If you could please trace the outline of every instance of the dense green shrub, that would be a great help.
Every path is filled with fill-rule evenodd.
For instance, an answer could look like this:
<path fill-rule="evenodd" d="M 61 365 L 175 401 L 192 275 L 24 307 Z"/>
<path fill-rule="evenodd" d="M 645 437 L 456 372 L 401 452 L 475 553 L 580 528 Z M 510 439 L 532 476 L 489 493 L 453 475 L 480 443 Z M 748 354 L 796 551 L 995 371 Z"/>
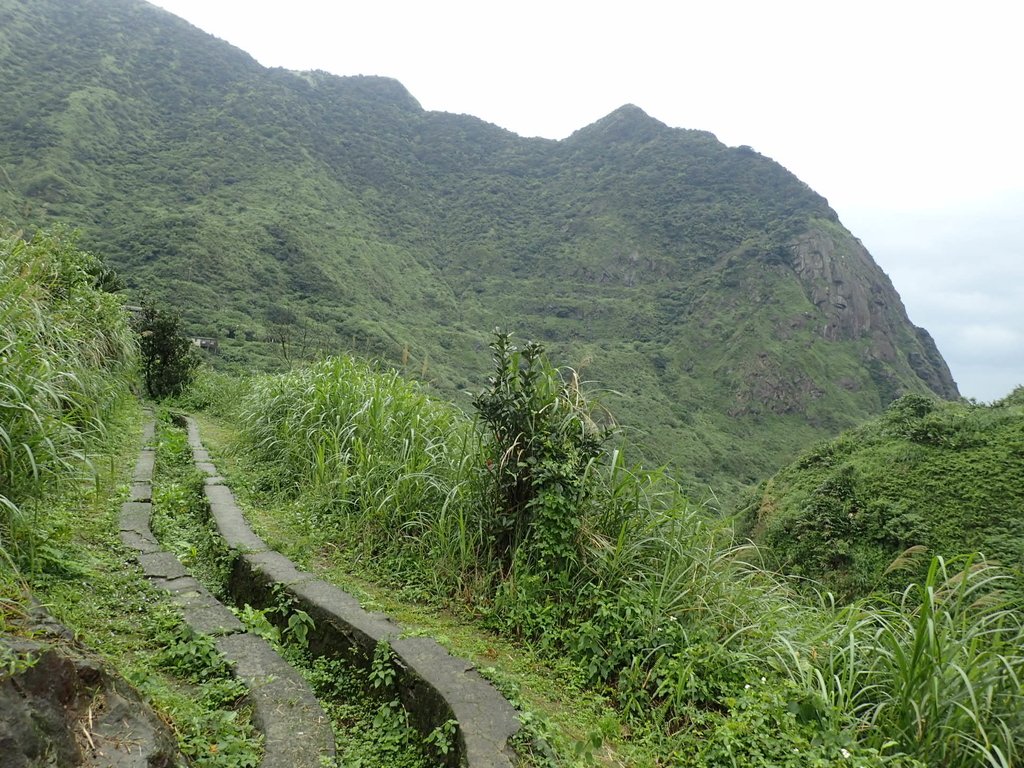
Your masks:
<path fill-rule="evenodd" d="M 173 311 L 156 305 L 147 300 L 143 304 L 141 315 L 138 320 L 143 376 L 147 391 L 152 398 L 159 399 L 179 394 L 192 382 L 200 362 L 196 348 L 185 335 L 180 316 Z"/>
<path fill-rule="evenodd" d="M 588 403 L 579 390 L 579 382 L 574 372 L 568 384 L 543 356 L 543 346 L 532 342 L 519 351 L 507 333 L 497 332 L 492 345 L 494 369 L 488 388 L 477 396 L 473 404 L 488 429 L 486 464 L 493 482 L 492 517 L 486 523 L 488 541 L 495 559 L 507 573 L 520 545 L 525 545 L 525 555 L 539 572 L 552 576 L 563 573 L 570 563 L 578 560 L 578 538 L 582 523 L 581 514 L 590 487 L 585 478 L 593 462 L 602 455 L 605 434 L 593 421 Z"/>

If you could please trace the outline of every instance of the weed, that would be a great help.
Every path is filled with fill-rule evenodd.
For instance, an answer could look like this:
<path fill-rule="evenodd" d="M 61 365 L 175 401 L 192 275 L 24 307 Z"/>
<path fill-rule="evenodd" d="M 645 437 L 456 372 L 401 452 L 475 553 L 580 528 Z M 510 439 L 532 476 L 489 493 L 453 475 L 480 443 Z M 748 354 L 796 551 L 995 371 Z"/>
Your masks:
<path fill-rule="evenodd" d="M 175 672 L 182 677 L 196 683 L 202 682 L 211 677 L 222 677 L 230 675 L 230 667 L 217 649 L 213 639 L 205 635 L 197 634 L 181 623 L 175 623 L 157 633 L 156 641 L 162 649 L 157 658 L 162 666 Z"/>
<path fill-rule="evenodd" d="M 167 410 L 161 410 L 158 422 L 157 462 L 154 480 L 152 528 L 163 545 L 175 553 L 182 562 L 188 565 L 190 572 L 214 595 L 221 598 L 226 597 L 226 587 L 231 570 L 233 555 L 216 532 L 203 491 L 204 476 L 194 468 L 185 430 L 170 424 Z"/>
<path fill-rule="evenodd" d="M 305 649 L 308 644 L 308 638 L 309 632 L 315 628 L 314 620 L 304 611 L 300 609 L 293 609 L 288 617 L 287 623 L 283 631 L 283 635 L 285 639 L 300 648 Z"/>
<path fill-rule="evenodd" d="M 239 608 L 233 610 L 248 631 L 253 633 L 274 644 L 281 644 L 281 632 L 270 620 L 267 609 L 258 609 L 246 604 Z"/>
<path fill-rule="evenodd" d="M 426 746 L 442 756 L 446 756 L 454 750 L 458 726 L 458 722 L 454 719 L 450 719 L 434 729 L 423 739 Z"/>
<path fill-rule="evenodd" d="M 419 733 L 409 724 L 408 716 L 395 692 L 375 683 L 380 683 L 389 676 L 383 672 L 375 677 L 370 673 L 355 669 L 342 660 L 323 657 L 310 659 L 290 651 L 288 656 L 304 675 L 331 718 L 335 728 L 338 753 L 336 764 L 338 768 L 385 766 L 397 768 L 426 768 L 433 765 L 425 753 L 425 744 Z M 381 668 L 390 664 L 384 658 L 390 656 L 390 649 L 381 652 Z M 443 737 L 439 735 L 430 744 L 435 745 Z"/>
<path fill-rule="evenodd" d="M 381 640 L 376 644 L 369 672 L 369 681 L 372 688 L 377 689 L 392 689 L 397 673 L 394 658 L 394 653 L 389 643 L 385 640 Z"/>

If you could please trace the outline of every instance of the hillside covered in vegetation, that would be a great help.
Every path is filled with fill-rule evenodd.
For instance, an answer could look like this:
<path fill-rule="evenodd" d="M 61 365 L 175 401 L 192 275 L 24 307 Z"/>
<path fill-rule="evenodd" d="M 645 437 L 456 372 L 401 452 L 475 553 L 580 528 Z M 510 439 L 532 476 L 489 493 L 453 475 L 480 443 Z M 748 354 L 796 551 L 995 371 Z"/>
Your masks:
<path fill-rule="evenodd" d="M 102 251 L 135 291 L 145 286 L 182 309 L 191 333 L 220 339 L 220 365 L 282 366 L 318 352 L 353 351 L 389 360 L 468 405 L 465 395 L 486 368 L 488 334 L 497 325 L 545 342 L 553 354 L 607 391 L 602 399 L 653 462 L 667 461 L 693 488 L 726 493 L 761 478 L 809 443 L 855 425 L 906 392 L 956 398 L 957 388 L 927 332 L 912 325 L 893 286 L 824 200 L 784 168 L 747 147 L 729 148 L 704 131 L 672 129 L 627 105 L 562 141 L 525 139 L 469 116 L 426 112 L 400 84 L 387 79 L 265 69 L 244 53 L 139 0 L 0 0 L 0 215 L 26 226 L 61 220 L 81 225 L 83 245 Z"/>
<path fill-rule="evenodd" d="M 601 696 L 601 720 L 584 720 L 584 738 L 561 735 L 559 756 L 528 752 L 528 765 L 698 765 L 731 767 L 1015 765 L 1021 750 L 1021 601 L 1008 572 L 947 540 L 951 549 L 925 561 L 924 572 L 847 603 L 801 591 L 800 584 L 760 566 L 758 552 L 735 538 L 730 525 L 689 502 L 669 476 L 634 465 L 592 418 L 592 405 L 570 371 L 555 371 L 538 345 L 518 346 L 500 335 L 492 341 L 493 373 L 474 401 L 474 420 L 394 373 L 348 357 L 331 358 L 281 374 L 239 380 L 204 376 L 188 402 L 208 408 L 225 439 L 219 449 L 234 457 L 229 482 L 246 490 L 244 503 L 258 530 L 306 567 L 342 579 L 368 579 L 390 595 L 446 609 L 567 671 L 580 716 Z M 526 717 L 527 732 L 538 733 L 541 721 Z"/>
<path fill-rule="evenodd" d="M 456 645 L 519 706 L 523 735 L 514 746 L 524 766 L 703 765 L 725 768 L 922 768 L 926 765 L 1011 767 L 1022 755 L 1024 627 L 1011 573 L 972 554 L 931 559 L 920 579 L 843 604 L 805 595 L 788 580 L 758 566 L 757 552 L 735 540 L 730 526 L 689 501 L 668 475 L 637 466 L 607 432 L 576 375 L 553 367 L 541 346 L 499 334 L 491 339 L 491 375 L 471 403 L 476 419 L 391 370 L 345 355 L 279 373 L 242 377 L 204 372 L 178 404 L 205 410 L 203 421 L 218 436 L 213 451 L 257 531 L 304 568 L 332 581 L 363 583 L 445 621 L 443 630 L 414 629 Z M 63 236 L 6 232 L 0 240 L 0 386 L 7 395 L 0 414 L 0 637 L 4 663 L 0 683 L 15 703 L 0 718 L 8 728 L 21 711 L 14 676 L 32 667 L 23 639 L 39 640 L 29 596 L 40 599 L 78 636 L 44 640 L 95 655 L 130 682 L 173 728 L 180 751 L 198 766 L 257 766 L 260 750 L 243 687 L 231 677 L 210 639 L 184 632 L 172 598 L 156 594 L 120 541 L 118 513 L 137 450 L 137 405 L 129 396 L 138 357 L 121 299 L 103 289 L 112 282 L 101 262 Z M 156 472 L 151 494 L 156 533 L 211 584 L 225 578 L 239 552 L 218 547 L 186 434 L 164 418 L 155 436 Z M 360 688 L 301 641 L 289 658 L 306 667 L 354 759 L 391 767 L 423 765 L 397 703 L 377 689 L 390 672 L 377 665 L 376 698 L 353 714 Z M 896 401 L 883 426 L 929 445 L 944 442 L 1018 449 L 1020 405 L 1017 393 L 1001 405 L 966 412 L 914 395 Z M 237 604 L 237 617 L 273 638 L 272 613 Z M 278 607 L 289 637 L 305 637 L 316 622 Z M 545 696 L 526 692 L 543 675 Z M 920 477 L 943 485 L 934 468 Z"/>
<path fill-rule="evenodd" d="M 402 638 L 432 637 L 487 678 L 515 705 L 523 729 L 511 746 L 524 767 L 701 765 L 725 768 L 1010 768 L 1024 757 L 1023 391 L 989 407 L 964 402 L 929 334 L 911 323 L 892 284 L 820 195 L 750 147 L 727 147 L 706 131 L 671 129 L 629 104 L 562 141 L 523 138 L 472 117 L 428 112 L 394 80 L 272 69 L 141 0 L 0 0 L 0 641 L 0 685 L 20 696 L 12 677 L 35 663 L 16 644 L 36 635 L 34 599 L 70 630 L 57 639 L 117 671 L 157 712 L 189 762 L 210 768 L 258 765 L 262 747 L 246 692 L 207 638 L 187 632 L 172 598 L 154 591 L 123 541 L 119 509 L 129 494 L 151 506 L 151 545 L 171 552 L 221 598 L 241 556 L 219 538 L 204 488 L 229 485 L 254 532 L 314 577 L 354 592 L 366 609 L 420 615 Z M 369 678 L 356 680 L 308 642 L 318 623 L 269 586 L 274 605 L 233 604 L 234 616 L 305 668 L 347 751 L 336 765 L 418 766 L 448 750 L 461 724 L 453 719 L 420 740 L 388 684 L 395 671 L 386 641 L 376 647 Z M 150 397 L 172 395 L 201 422 L 207 453 L 162 403 L 146 454 L 153 475 L 145 490 L 130 481 L 138 456 L 142 380 Z M 146 293 L 182 310 L 188 332 L 219 341 L 196 378 L 190 341 Z M 738 517 L 723 520 L 702 497 L 743 498 Z M 56 221 L 82 227 L 79 235 L 35 229 Z M 182 363 L 157 380 L 153 361 Z M 128 301 L 144 305 L 129 324 Z"/>
<path fill-rule="evenodd" d="M 741 533 L 752 536 L 779 569 L 818 581 L 845 598 L 924 576 L 928 556 L 910 557 L 896 573 L 887 569 L 902 553 L 911 548 L 942 556 L 975 550 L 1017 572 L 1018 588 L 1024 585 L 1024 391 L 1022 387 L 992 405 L 945 403 L 912 394 L 894 402 L 883 416 L 812 449 L 752 491 L 739 518 Z"/>

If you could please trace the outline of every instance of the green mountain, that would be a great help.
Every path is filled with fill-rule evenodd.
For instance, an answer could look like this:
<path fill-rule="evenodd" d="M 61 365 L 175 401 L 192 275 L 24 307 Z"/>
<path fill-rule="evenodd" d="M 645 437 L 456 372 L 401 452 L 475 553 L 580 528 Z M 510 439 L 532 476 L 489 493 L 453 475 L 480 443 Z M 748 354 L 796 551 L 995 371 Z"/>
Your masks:
<path fill-rule="evenodd" d="M 876 414 L 903 392 L 958 396 L 955 383 L 927 331 L 913 326 L 888 278 L 820 196 L 779 165 L 747 147 L 729 148 L 704 131 L 671 129 L 628 105 L 561 141 L 525 139 L 475 118 L 427 111 L 395 80 L 266 69 L 245 54 L 153 6 L 134 0 L 0 0 L 0 213 L 21 226 L 62 221 L 81 226 L 83 244 L 103 253 L 130 285 L 180 306 L 191 332 L 220 339 L 220 364 L 276 365 L 312 352 L 353 349 L 401 365 L 450 394 L 479 387 L 488 364 L 486 342 L 495 325 L 547 343 L 552 354 L 607 390 L 602 399 L 651 460 L 672 462 L 678 476 L 725 494 L 762 477 L 806 445 Z"/>
<path fill-rule="evenodd" d="M 739 530 L 762 544 L 781 570 L 820 581 L 846 599 L 875 589 L 907 583 L 906 567 L 921 579 L 929 558 L 911 559 L 887 580 L 886 569 L 907 549 L 925 547 L 930 555 L 952 556 L 974 551 L 1017 572 L 1018 584 L 1024 588 L 1024 387 L 990 406 L 941 402 L 911 394 L 893 403 L 883 416 L 810 450 L 751 493 L 739 518 Z"/>

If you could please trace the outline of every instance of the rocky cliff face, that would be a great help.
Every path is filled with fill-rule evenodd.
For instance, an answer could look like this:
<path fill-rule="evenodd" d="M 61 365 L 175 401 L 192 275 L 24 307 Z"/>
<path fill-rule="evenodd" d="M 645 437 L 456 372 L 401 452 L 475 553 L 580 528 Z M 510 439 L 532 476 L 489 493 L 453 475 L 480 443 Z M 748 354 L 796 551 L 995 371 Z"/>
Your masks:
<path fill-rule="evenodd" d="M 899 295 L 886 275 L 875 263 L 869 253 L 859 242 L 848 235 L 837 237 L 830 224 L 812 228 L 795 240 L 792 247 L 793 265 L 809 300 L 826 319 L 819 332 L 827 340 L 866 340 L 865 356 L 891 365 L 902 355 L 915 373 L 939 396 L 946 399 L 957 399 L 960 395 L 955 381 L 928 331 L 912 325 Z"/>

